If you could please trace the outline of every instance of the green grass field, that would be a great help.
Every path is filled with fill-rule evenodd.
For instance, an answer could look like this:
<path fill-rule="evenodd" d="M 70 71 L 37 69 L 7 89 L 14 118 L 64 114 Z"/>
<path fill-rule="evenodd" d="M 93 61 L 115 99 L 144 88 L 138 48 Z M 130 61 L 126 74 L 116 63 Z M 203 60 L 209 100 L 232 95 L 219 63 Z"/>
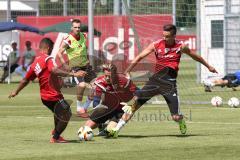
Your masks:
<path fill-rule="evenodd" d="M 75 117 L 70 123 L 64 134 L 67 139 L 71 140 L 71 143 L 65 144 L 49 144 L 50 132 L 53 126 L 53 119 L 51 113 L 39 102 L 38 83 L 33 83 L 28 86 L 19 96 L 14 99 L 8 100 L 7 95 L 12 89 L 16 87 L 16 84 L 7 85 L 5 84 L 0 84 L 0 111 L 0 117 L 1 121 L 0 130 L 0 137 L 1 141 L 0 146 L 0 159 L 7 160 L 20 159 L 24 160 L 29 159 L 34 160 L 38 159 L 51 160 L 56 159 L 60 160 L 67 159 L 158 159 L 168 160 L 173 159 L 189 159 L 193 160 L 198 159 L 200 160 L 205 159 L 239 159 L 240 154 L 239 149 L 240 145 L 239 141 L 240 127 L 240 109 L 231 109 L 226 106 L 217 108 L 207 105 L 203 106 L 199 105 L 189 106 L 183 105 L 182 110 L 185 114 L 188 126 L 188 133 L 184 136 L 180 136 L 177 124 L 170 120 L 167 106 L 147 105 L 138 112 L 133 119 L 122 131 L 118 139 L 107 139 L 100 137 L 94 137 L 94 140 L 89 142 L 79 142 L 76 135 L 77 129 L 85 122 Z M 72 110 L 75 111 L 75 104 L 72 104 Z M 66 98 L 73 98 L 70 94 Z"/>
<path fill-rule="evenodd" d="M 240 129 L 240 108 L 230 108 L 225 104 L 221 107 L 213 107 L 208 104 L 202 104 L 194 105 L 183 103 L 181 107 L 182 111 L 185 115 L 187 120 L 188 131 L 186 135 L 182 136 L 179 132 L 178 125 L 170 120 L 169 112 L 166 105 L 146 105 L 134 116 L 132 121 L 121 131 L 118 139 L 107 139 L 100 137 L 94 137 L 93 141 L 85 142 L 79 142 L 76 133 L 79 127 L 83 125 L 84 121 L 74 116 L 69 125 L 63 134 L 66 139 L 71 140 L 68 144 L 49 144 L 50 132 L 53 127 L 53 117 L 49 110 L 44 107 L 41 103 L 39 95 L 38 83 L 33 83 L 23 90 L 16 98 L 9 100 L 6 96 L 17 86 L 16 82 L 9 85 L 5 84 L 0 84 L 0 118 L 1 122 L 0 129 L 0 159 L 5 160 L 31 160 L 51 160 L 55 159 L 60 160 L 76 160 L 83 159 L 94 160 L 119 159 L 134 160 L 139 159 L 173 160 L 180 159 L 203 160 L 217 159 L 218 160 L 234 159 L 238 160 L 240 156 L 240 145 L 239 141 Z M 239 91 L 234 92 L 229 89 L 220 90 L 210 93 L 204 93 L 202 85 L 196 84 L 195 71 L 195 63 L 185 63 L 181 64 L 181 71 L 179 74 L 179 90 L 181 100 L 190 102 L 209 102 L 211 97 L 215 95 L 221 95 L 225 101 L 230 97 L 239 95 Z M 67 94 L 65 98 L 75 100 L 75 96 Z M 72 103 L 72 111 L 75 112 L 76 103 Z"/>

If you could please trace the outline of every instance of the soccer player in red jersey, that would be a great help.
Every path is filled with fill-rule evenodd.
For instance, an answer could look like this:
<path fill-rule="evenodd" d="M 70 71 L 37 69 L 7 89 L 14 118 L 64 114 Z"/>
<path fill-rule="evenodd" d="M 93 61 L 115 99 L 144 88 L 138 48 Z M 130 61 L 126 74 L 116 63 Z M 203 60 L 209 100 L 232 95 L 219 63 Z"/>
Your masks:
<path fill-rule="evenodd" d="M 154 96 L 161 94 L 166 101 L 172 116 L 173 120 L 179 123 L 180 130 L 182 134 L 185 134 L 187 129 L 183 116 L 180 112 L 179 104 L 179 100 L 176 83 L 177 73 L 178 73 L 180 60 L 182 54 L 186 54 L 196 61 L 200 62 L 202 64 L 207 67 L 210 72 L 217 73 L 216 69 L 207 63 L 201 56 L 190 51 L 190 49 L 180 41 L 176 40 L 176 36 L 177 30 L 175 25 L 169 24 L 163 26 L 163 37 L 164 38 L 152 43 L 145 49 L 132 61 L 130 65 L 125 72 L 127 77 L 130 77 L 130 72 L 137 64 L 140 61 L 150 54 L 155 54 L 156 59 L 155 72 L 149 79 L 146 83 L 142 89 L 136 92 L 136 96 L 133 105 L 126 105 L 123 109 L 126 114 L 123 115 L 125 122 L 119 125 L 119 127 L 114 129 L 113 132 L 118 132 L 125 124 L 130 118 L 136 110 L 137 110 L 150 99 Z"/>
<path fill-rule="evenodd" d="M 94 110 L 90 116 L 90 118 L 85 124 L 85 126 L 88 126 L 93 129 L 104 123 L 108 120 L 111 122 L 106 126 L 111 128 L 116 126 L 119 121 L 124 113 L 122 109 L 123 105 L 119 104 L 122 102 L 126 102 L 130 101 L 133 97 L 136 89 L 136 87 L 132 82 L 132 81 L 126 78 L 125 75 L 118 74 L 116 66 L 112 64 L 104 64 L 103 67 L 104 75 L 100 76 L 94 81 L 95 87 L 94 95 L 93 100 L 93 104 Z"/>
<path fill-rule="evenodd" d="M 16 90 L 10 93 L 9 98 L 15 97 L 23 88 L 27 86 L 29 82 L 37 78 L 39 79 L 40 93 L 41 99 L 43 104 L 51 110 L 54 114 L 54 123 L 55 127 L 52 132 L 53 138 L 52 136 L 49 143 L 63 143 L 68 142 L 64 138 L 60 136 L 67 126 L 71 116 L 71 112 L 69 104 L 65 101 L 63 96 L 60 90 L 61 86 L 61 81 L 58 76 L 69 76 L 84 77 L 86 73 L 84 71 L 72 72 L 68 72 L 58 69 L 55 64 L 53 57 L 49 56 L 51 53 L 54 44 L 52 40 L 48 38 L 43 38 L 40 43 L 39 47 L 40 49 L 40 56 L 36 57 L 34 61 L 31 65 L 29 70 L 26 75 L 21 81 L 18 86 Z"/>

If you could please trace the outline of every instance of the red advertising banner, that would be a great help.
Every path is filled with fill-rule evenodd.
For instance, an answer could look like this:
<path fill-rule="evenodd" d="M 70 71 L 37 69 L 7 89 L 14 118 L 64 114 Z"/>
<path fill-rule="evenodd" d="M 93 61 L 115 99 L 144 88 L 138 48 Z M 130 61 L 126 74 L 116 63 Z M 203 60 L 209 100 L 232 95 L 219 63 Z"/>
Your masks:
<path fill-rule="evenodd" d="M 132 17 L 124 16 L 94 16 L 94 28 L 102 33 L 100 37 L 94 37 L 94 50 L 103 53 L 107 60 L 111 60 L 117 55 L 123 55 L 121 60 L 125 62 L 131 61 L 134 57 L 138 54 L 139 50 L 145 47 L 150 43 L 156 40 L 161 38 L 163 25 L 168 24 L 172 22 L 172 15 L 136 15 Z M 72 18 L 77 18 L 81 20 L 83 24 L 88 24 L 88 20 L 87 16 L 79 16 L 75 17 L 69 16 L 65 17 L 55 16 L 45 17 L 18 17 L 18 22 L 31 25 L 40 29 L 51 26 L 58 23 L 65 22 L 69 22 Z M 20 51 L 24 51 L 24 42 L 29 39 L 32 43 L 32 47 L 37 51 L 40 40 L 44 37 L 48 37 L 55 41 L 59 33 L 48 33 L 43 36 L 28 32 L 21 32 L 20 37 Z M 177 38 L 184 41 L 189 45 L 190 49 L 195 50 L 196 48 L 195 43 L 196 39 L 196 35 L 178 35 Z M 154 61 L 155 57 L 149 57 Z M 130 23 L 131 18 L 134 23 Z"/>

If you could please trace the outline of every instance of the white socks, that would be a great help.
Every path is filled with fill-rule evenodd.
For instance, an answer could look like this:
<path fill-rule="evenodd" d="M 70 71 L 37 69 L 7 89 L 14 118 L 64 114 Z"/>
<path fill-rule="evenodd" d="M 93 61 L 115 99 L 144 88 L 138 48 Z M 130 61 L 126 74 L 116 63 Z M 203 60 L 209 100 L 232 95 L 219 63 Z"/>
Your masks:
<path fill-rule="evenodd" d="M 83 107 L 86 111 L 88 109 L 92 101 L 87 97 L 86 101 L 83 105 Z"/>
<path fill-rule="evenodd" d="M 77 100 L 77 111 L 81 110 L 82 109 L 87 110 L 90 105 L 92 101 L 88 98 L 87 98 L 85 103 L 84 103 L 81 101 Z"/>
<path fill-rule="evenodd" d="M 119 122 L 118 122 L 116 127 L 114 128 L 119 131 L 126 123 L 123 119 L 120 119 Z"/>
<path fill-rule="evenodd" d="M 77 111 L 81 110 L 83 107 L 83 103 L 81 101 L 77 100 Z"/>
<path fill-rule="evenodd" d="M 206 79 L 202 82 L 207 86 L 212 87 L 216 85 L 211 81 L 213 80 L 207 79 Z"/>

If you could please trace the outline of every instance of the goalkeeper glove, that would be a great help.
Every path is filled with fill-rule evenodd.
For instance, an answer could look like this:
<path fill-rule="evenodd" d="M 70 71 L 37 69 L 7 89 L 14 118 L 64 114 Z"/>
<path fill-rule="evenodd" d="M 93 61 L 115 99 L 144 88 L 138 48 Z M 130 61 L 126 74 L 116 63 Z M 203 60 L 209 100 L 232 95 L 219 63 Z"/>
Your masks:
<path fill-rule="evenodd" d="M 119 104 L 123 105 L 122 110 L 125 112 L 123 113 L 129 114 L 133 114 L 131 113 L 135 110 L 131 107 L 133 106 L 131 106 L 126 103 L 122 102 Z"/>

